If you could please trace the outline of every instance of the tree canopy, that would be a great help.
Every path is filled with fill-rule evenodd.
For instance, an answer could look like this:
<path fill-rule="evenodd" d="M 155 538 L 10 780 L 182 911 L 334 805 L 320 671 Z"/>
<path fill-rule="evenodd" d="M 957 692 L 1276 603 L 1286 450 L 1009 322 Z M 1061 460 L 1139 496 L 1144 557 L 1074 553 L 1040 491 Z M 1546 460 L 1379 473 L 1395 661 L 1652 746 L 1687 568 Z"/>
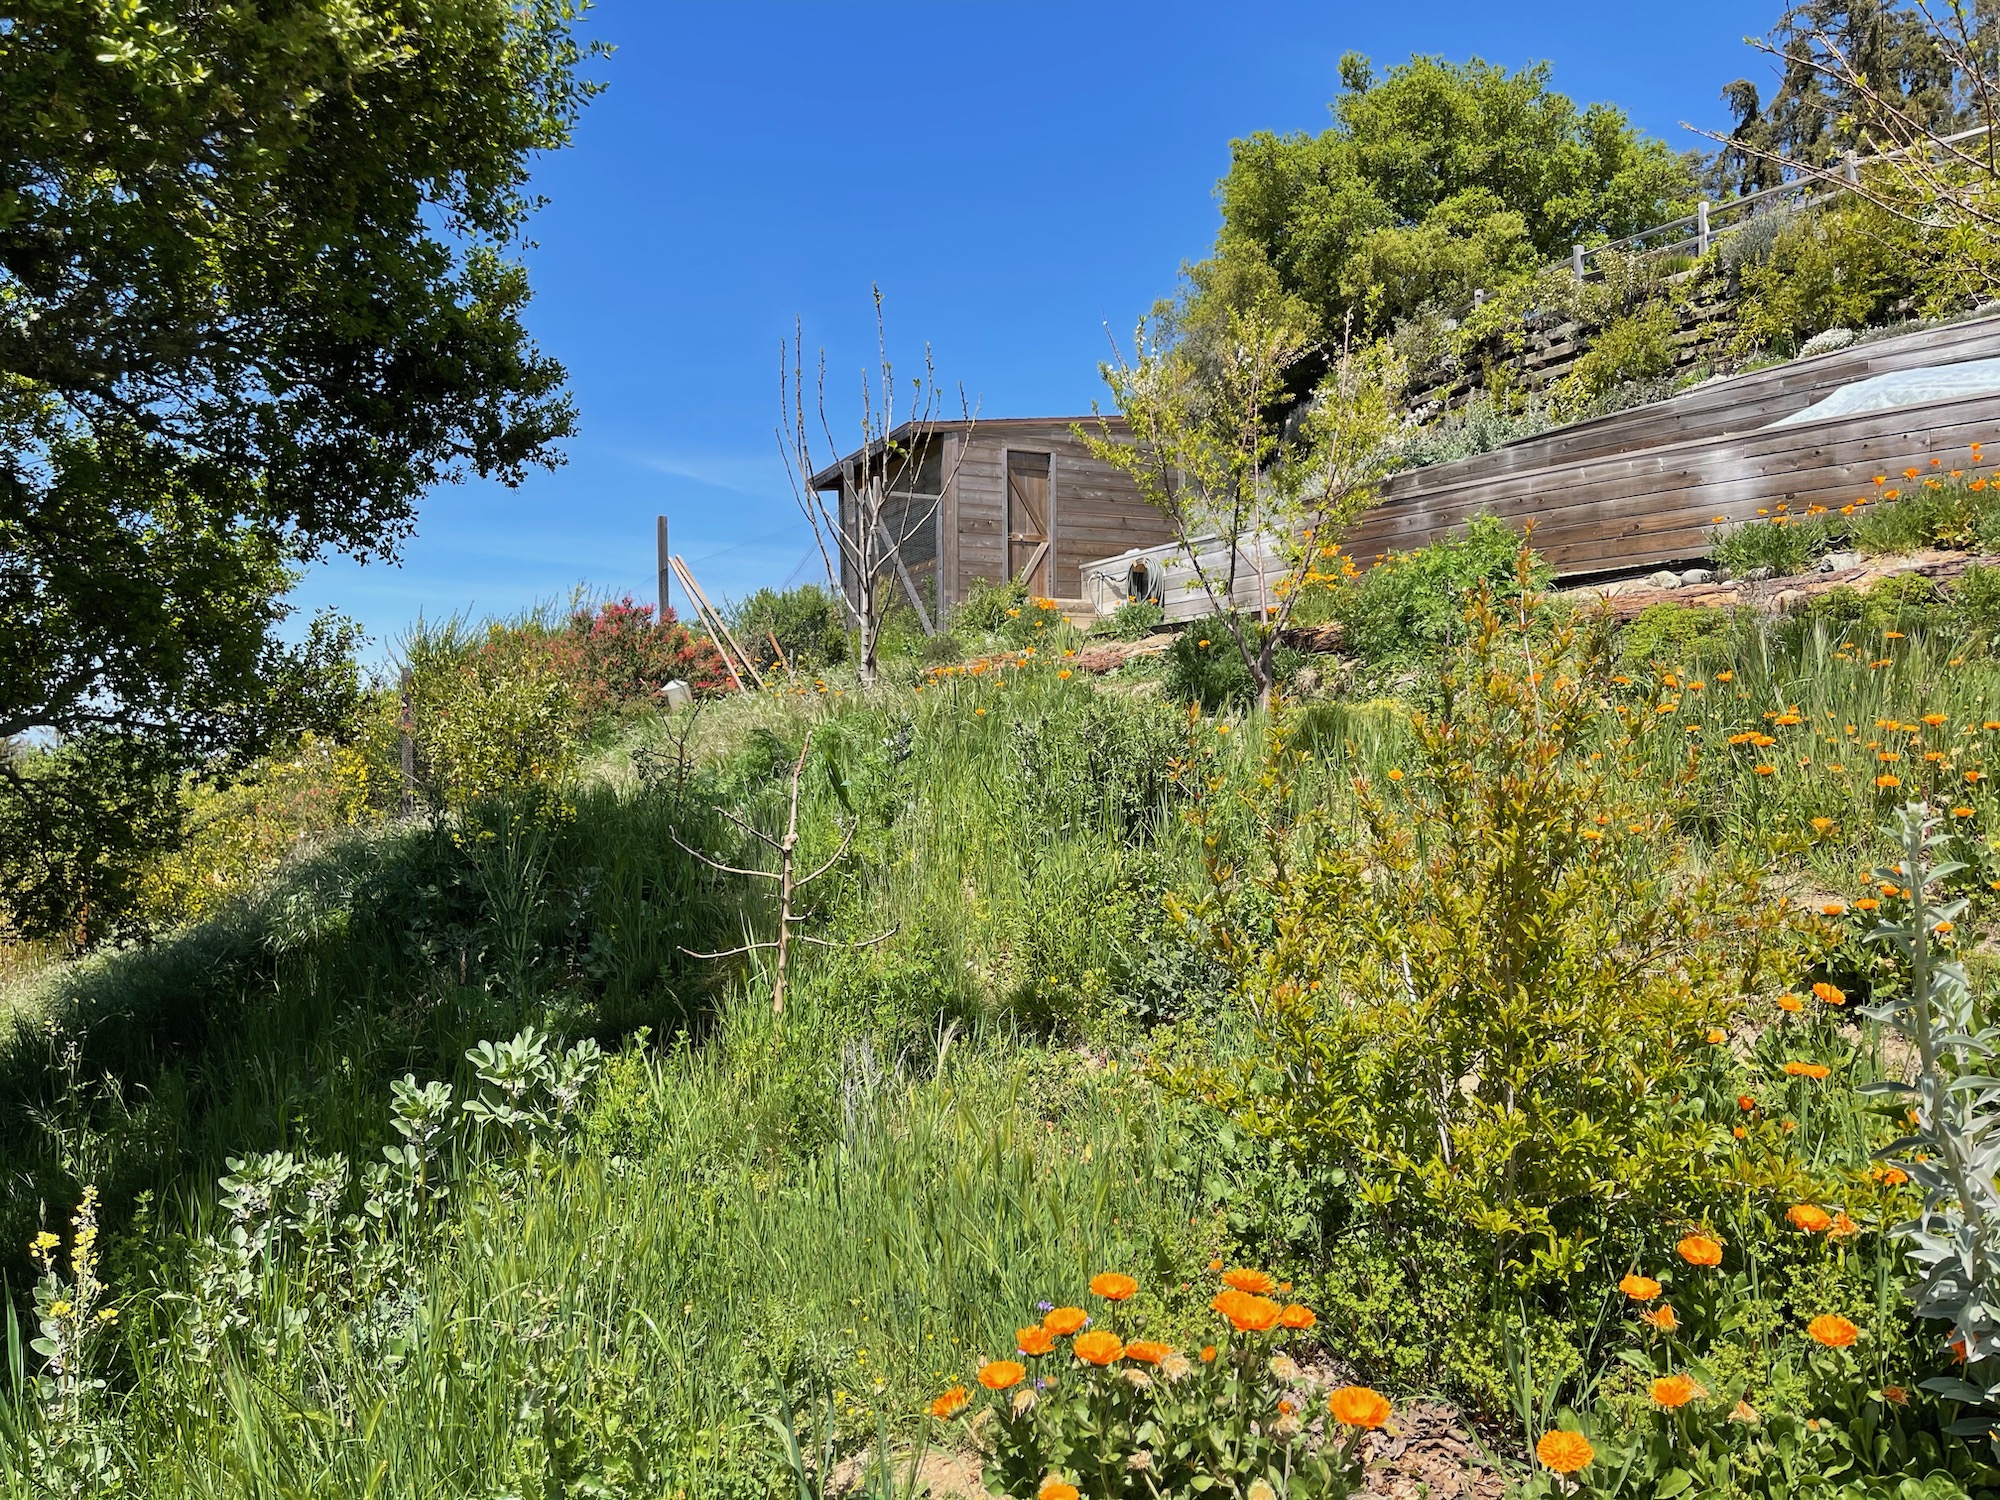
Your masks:
<path fill-rule="evenodd" d="M 1693 193 L 1693 166 L 1631 126 L 1623 112 L 1608 103 L 1581 107 L 1551 88 L 1546 63 L 1511 73 L 1476 59 L 1461 64 L 1420 55 L 1376 78 L 1368 60 L 1350 52 L 1340 60 L 1342 91 L 1331 107 L 1335 123 L 1319 135 L 1260 132 L 1232 144 L 1232 166 L 1218 188 L 1224 222 L 1213 259 L 1192 271 L 1196 296 L 1231 304 L 1276 297 L 1290 304 L 1288 313 L 1331 337 L 1350 322 L 1359 333 L 1379 332 L 1427 301 L 1455 302 L 1567 255 L 1573 243 L 1615 238 L 1676 215 Z"/>
<path fill-rule="evenodd" d="M 475 474 L 518 483 L 529 465 L 553 465 L 575 419 L 561 367 L 538 350 L 520 319 L 530 291 L 517 253 L 534 202 L 527 185 L 533 155 L 563 145 L 592 86 L 577 77 L 579 0 L 152 0 L 15 0 L 0 28 L 0 738 L 110 745 L 160 770 L 251 755 L 284 727 L 310 721 L 342 683 L 343 636 L 329 625 L 288 646 L 277 633 L 296 568 L 331 548 L 362 558 L 392 558 L 429 486 Z M 0 797 L 29 798 L 46 782 L 0 756 Z"/>

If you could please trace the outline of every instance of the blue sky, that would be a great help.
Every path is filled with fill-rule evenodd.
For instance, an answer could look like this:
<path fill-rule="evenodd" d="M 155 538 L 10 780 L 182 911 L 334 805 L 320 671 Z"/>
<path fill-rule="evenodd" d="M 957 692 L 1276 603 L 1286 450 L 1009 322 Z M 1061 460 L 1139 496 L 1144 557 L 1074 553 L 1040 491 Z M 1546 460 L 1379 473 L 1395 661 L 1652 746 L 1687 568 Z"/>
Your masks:
<path fill-rule="evenodd" d="M 942 379 L 967 386 L 985 416 L 1084 412 L 1098 396 L 1107 325 L 1120 336 L 1212 241 L 1229 140 L 1256 130 L 1323 129 L 1342 51 L 1362 50 L 1381 67 L 1420 51 L 1515 66 L 1550 60 L 1556 86 L 1581 101 L 1611 100 L 1677 148 L 1699 144 L 1679 123 L 1722 124 L 1721 84 L 1770 69 L 1741 39 L 1767 30 L 1782 6 L 1685 0 L 1669 8 L 1598 3 L 1258 4 L 1248 0 L 1008 0 L 950 3 L 601 0 L 584 29 L 618 48 L 591 68 L 610 88 L 587 110 L 572 148 L 541 162 L 530 324 L 543 346 L 567 364 L 582 418 L 565 466 L 513 490 L 475 482 L 434 492 L 398 567 L 333 562 L 312 571 L 295 596 L 306 611 L 329 605 L 360 621 L 380 647 L 418 614 L 505 613 L 588 586 L 653 597 L 653 516 L 668 513 L 674 543 L 714 597 L 816 577 L 810 536 L 791 499 L 775 444 L 779 344 L 800 317 L 809 350 L 826 347 L 831 391 L 846 412 L 872 347 L 871 282 L 884 289 L 892 351 L 907 362 L 929 341 Z"/>

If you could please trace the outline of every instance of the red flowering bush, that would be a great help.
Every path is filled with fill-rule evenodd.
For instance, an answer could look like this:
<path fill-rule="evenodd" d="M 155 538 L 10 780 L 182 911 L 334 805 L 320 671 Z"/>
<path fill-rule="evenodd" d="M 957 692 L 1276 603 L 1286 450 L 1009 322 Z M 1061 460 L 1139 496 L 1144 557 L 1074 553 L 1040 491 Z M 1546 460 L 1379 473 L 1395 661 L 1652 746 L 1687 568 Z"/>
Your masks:
<path fill-rule="evenodd" d="M 730 685 L 723 659 L 711 640 L 694 634 L 668 610 L 664 619 L 656 623 L 653 605 L 637 604 L 629 596 L 573 613 L 567 626 L 549 637 L 550 660 L 556 672 L 568 683 L 585 717 L 592 720 L 639 704 L 655 702 L 665 683 L 679 679 L 699 692 L 718 692 Z"/>

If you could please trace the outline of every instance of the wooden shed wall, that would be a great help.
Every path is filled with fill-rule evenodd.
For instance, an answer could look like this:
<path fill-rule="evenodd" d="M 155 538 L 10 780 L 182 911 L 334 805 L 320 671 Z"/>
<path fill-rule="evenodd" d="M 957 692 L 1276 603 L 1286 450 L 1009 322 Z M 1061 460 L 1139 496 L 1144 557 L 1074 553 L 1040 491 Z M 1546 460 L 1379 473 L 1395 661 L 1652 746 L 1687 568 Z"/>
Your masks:
<path fill-rule="evenodd" d="M 1063 421 L 973 428 L 957 476 L 955 491 L 946 504 L 947 564 L 954 582 L 949 602 L 961 601 L 977 581 L 1002 579 L 1006 571 L 1006 455 L 1009 450 L 1051 455 L 1051 513 L 1055 539 L 1052 595 L 1063 600 L 1082 597 L 1081 566 L 1136 547 L 1153 546 L 1172 538 L 1165 516 L 1145 501 L 1125 474 L 1095 458 Z"/>

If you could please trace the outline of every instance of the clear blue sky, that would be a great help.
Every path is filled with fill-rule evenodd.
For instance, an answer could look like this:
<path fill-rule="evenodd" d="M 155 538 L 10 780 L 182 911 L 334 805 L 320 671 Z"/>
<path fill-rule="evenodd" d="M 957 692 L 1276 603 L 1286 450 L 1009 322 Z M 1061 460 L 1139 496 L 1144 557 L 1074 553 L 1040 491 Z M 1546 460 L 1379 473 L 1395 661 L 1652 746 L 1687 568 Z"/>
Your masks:
<path fill-rule="evenodd" d="M 906 359 L 929 340 L 943 379 L 964 384 L 986 416 L 1084 412 L 1098 396 L 1106 325 L 1120 334 L 1211 244 L 1230 139 L 1257 130 L 1323 129 L 1341 52 L 1356 48 L 1382 66 L 1419 51 L 1515 66 L 1550 60 L 1556 86 L 1580 101 L 1610 100 L 1678 148 L 1701 144 L 1678 124 L 1721 124 L 1720 86 L 1738 76 L 1767 79 L 1770 65 L 1741 41 L 1770 28 L 1781 1 L 1681 0 L 1670 6 L 1514 0 L 1259 5 L 1248 0 L 1024 0 L 947 3 L 601 0 L 585 29 L 618 49 L 592 69 L 610 88 L 587 110 L 572 148 L 541 163 L 530 323 L 543 346 L 566 363 L 582 417 L 566 466 L 513 490 L 475 482 L 433 493 L 400 567 L 326 564 L 297 591 L 306 610 L 330 604 L 362 622 L 379 648 L 417 614 L 508 613 L 578 585 L 653 598 L 653 516 L 669 514 L 674 544 L 714 596 L 815 577 L 809 535 L 793 504 L 775 448 L 778 346 L 800 316 L 809 349 L 826 346 L 833 394 L 848 403 L 872 345 L 871 281 L 884 288 L 892 346 Z"/>

